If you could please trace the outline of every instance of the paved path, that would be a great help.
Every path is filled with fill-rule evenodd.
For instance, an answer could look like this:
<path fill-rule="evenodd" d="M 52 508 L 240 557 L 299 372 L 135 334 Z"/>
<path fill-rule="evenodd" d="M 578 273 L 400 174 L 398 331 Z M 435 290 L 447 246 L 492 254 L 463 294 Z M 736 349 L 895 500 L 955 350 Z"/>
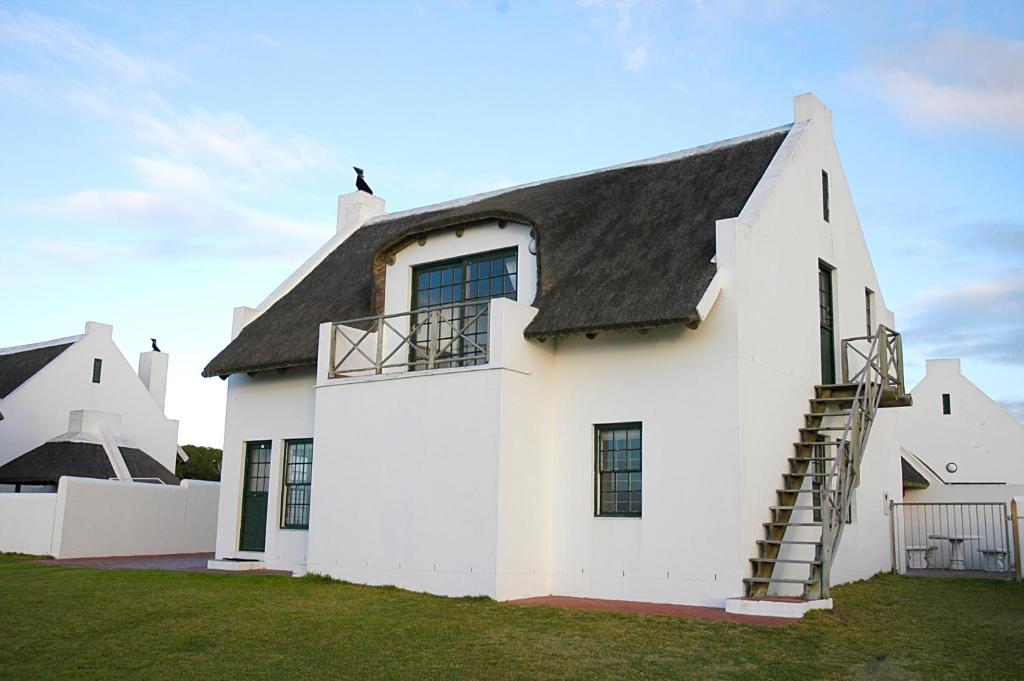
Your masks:
<path fill-rule="evenodd" d="M 98 569 L 138 570 L 163 570 L 197 572 L 208 572 L 228 575 L 228 571 L 207 569 L 207 561 L 214 558 L 214 553 L 197 553 L 195 554 L 178 554 L 139 556 L 126 556 L 68 559 L 50 559 L 38 561 L 40 564 L 49 565 L 77 567 L 86 567 Z M 262 574 L 291 575 L 290 571 L 270 570 L 247 570 L 232 574 Z"/>
<path fill-rule="evenodd" d="M 722 609 L 706 607 L 612 600 L 556 596 L 545 596 L 509 601 L 510 605 L 538 606 L 625 613 L 645 615 L 654 615 L 719 622 L 726 622 L 763 625 L 777 627 L 789 625 L 798 620 L 793 618 L 788 618 L 746 615 L 729 613 Z"/>

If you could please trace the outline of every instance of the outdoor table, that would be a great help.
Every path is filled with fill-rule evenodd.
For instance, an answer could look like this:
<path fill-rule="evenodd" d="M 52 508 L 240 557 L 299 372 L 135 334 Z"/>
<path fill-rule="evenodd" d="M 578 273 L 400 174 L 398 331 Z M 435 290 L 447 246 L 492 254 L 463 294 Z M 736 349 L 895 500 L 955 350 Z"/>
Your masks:
<path fill-rule="evenodd" d="M 948 569 L 953 570 L 964 570 L 966 567 L 965 558 L 965 554 L 963 545 L 965 541 L 979 541 L 983 538 L 978 535 L 938 534 L 930 534 L 928 539 L 947 540 L 950 544 L 950 557 Z"/>

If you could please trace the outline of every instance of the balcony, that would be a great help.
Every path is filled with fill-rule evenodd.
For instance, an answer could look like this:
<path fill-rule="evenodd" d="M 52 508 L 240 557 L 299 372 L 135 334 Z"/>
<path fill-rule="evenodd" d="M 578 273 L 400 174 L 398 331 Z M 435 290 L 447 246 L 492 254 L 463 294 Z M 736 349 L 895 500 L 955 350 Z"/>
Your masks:
<path fill-rule="evenodd" d="M 318 370 L 318 385 L 369 377 L 491 367 L 515 368 L 528 372 L 532 345 L 521 334 L 536 312 L 534 307 L 503 298 L 446 304 L 397 313 L 321 324 Z"/>

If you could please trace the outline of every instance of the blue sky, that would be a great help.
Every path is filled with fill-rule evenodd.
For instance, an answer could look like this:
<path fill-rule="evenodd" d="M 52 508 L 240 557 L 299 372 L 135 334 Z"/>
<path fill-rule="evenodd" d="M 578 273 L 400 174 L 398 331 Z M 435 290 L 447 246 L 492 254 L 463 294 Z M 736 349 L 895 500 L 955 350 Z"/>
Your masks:
<path fill-rule="evenodd" d="M 1017 3 L 876 3 L 596 0 L 284 4 L 232 3 L 0 2 L 0 290 L 4 291 L 0 347 L 79 333 L 86 319 L 113 323 L 118 344 L 132 362 L 155 335 L 172 359 L 167 412 L 181 421 L 181 442 L 220 445 L 225 384 L 198 374 L 228 339 L 232 306 L 256 304 L 333 232 L 336 195 L 352 190 L 351 165 L 366 167 L 370 183 L 394 211 L 508 185 L 643 158 L 790 122 L 793 95 L 812 90 L 833 109 L 835 134 L 887 301 L 905 334 L 912 383 L 921 377 L 926 356 L 962 356 L 966 375 L 1024 419 L 1024 5 Z"/>

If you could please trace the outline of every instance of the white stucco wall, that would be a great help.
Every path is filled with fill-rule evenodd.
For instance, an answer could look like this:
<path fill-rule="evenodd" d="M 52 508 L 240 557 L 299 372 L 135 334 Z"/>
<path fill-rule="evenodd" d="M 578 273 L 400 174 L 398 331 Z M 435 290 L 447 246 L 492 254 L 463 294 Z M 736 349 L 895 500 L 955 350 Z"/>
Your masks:
<path fill-rule="evenodd" d="M 914 406 L 899 413 L 900 441 L 904 448 L 923 460 L 947 482 L 963 483 L 992 482 L 1024 484 L 1024 426 L 964 376 L 958 359 L 931 359 L 926 362 L 926 375 L 913 390 Z M 942 394 L 950 394 L 950 415 L 943 414 Z M 945 468 L 951 462 L 957 466 L 953 474 Z"/>
<path fill-rule="evenodd" d="M 84 336 L 0 402 L 0 409 L 5 417 L 0 423 L 0 465 L 67 431 L 69 414 L 73 410 L 90 410 L 121 414 L 121 443 L 140 448 L 169 470 L 174 472 L 177 446 L 178 421 L 167 418 L 139 377 L 112 340 L 112 326 L 89 321 Z M 101 383 L 92 383 L 93 361 L 96 357 L 102 360 Z"/>
<path fill-rule="evenodd" d="M 287 439 L 313 438 L 315 369 L 305 368 L 282 372 L 265 372 L 251 377 L 247 375 L 233 375 L 229 380 L 221 477 L 222 488 L 218 513 L 216 552 L 217 558 L 263 558 L 272 569 L 301 569 L 306 561 L 307 530 L 280 528 L 284 444 Z M 271 476 L 269 482 L 266 545 L 263 553 L 238 551 L 242 500 L 243 470 L 246 442 L 271 441 Z M 314 471 L 318 455 L 318 447 L 314 440 Z"/>
<path fill-rule="evenodd" d="M 21 553 L 33 555 L 51 555 L 51 543 L 57 499 L 57 493 L 20 494 L 8 493 L 0 493 L 0 552 Z"/>
<path fill-rule="evenodd" d="M 794 449 L 815 384 L 821 383 L 818 293 L 819 260 L 832 265 L 837 369 L 839 380 L 839 340 L 866 333 L 864 288 L 875 291 L 875 320 L 893 327 L 893 318 L 886 308 L 832 136 L 831 113 L 815 98 L 797 100 L 795 125 L 756 193 L 737 219 L 718 222 L 718 267 L 724 283 L 719 305 L 736 310 L 739 342 L 739 398 L 742 505 L 741 531 L 744 556 L 757 556 L 756 540 L 764 537 L 762 523 L 770 520 L 769 505 L 779 504 L 776 493 Z M 833 572 L 833 583 L 864 577 L 889 567 L 889 556 L 884 542 L 878 540 L 887 527 L 883 499 L 900 497 L 899 451 L 883 413 L 872 432 L 857 493 L 856 521 L 846 528 Z M 830 183 L 830 221 L 823 220 L 820 171 L 827 170 Z M 802 566 L 788 575 L 807 577 Z"/>
<path fill-rule="evenodd" d="M 29 553 L 63 558 L 200 553 L 213 551 L 219 483 L 202 481 L 183 481 L 181 485 L 164 485 L 68 477 L 62 477 L 56 493 L 40 494 L 0 493 L 0 551 Z"/>

